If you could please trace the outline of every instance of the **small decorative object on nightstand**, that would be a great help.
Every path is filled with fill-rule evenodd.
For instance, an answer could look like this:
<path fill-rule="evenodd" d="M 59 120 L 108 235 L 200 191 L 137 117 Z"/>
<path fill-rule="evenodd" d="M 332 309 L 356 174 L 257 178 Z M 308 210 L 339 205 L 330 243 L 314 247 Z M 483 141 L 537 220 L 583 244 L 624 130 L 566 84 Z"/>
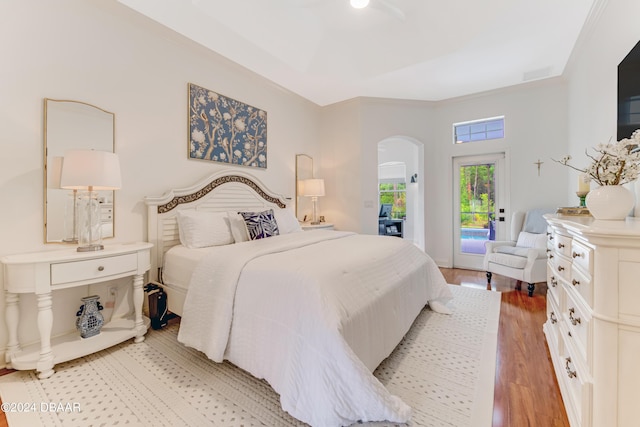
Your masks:
<path fill-rule="evenodd" d="M 82 338 L 88 338 L 99 334 L 103 324 L 104 324 L 104 317 L 100 312 L 103 308 L 99 301 L 99 295 L 93 295 L 82 298 L 83 303 L 76 314 L 77 317 L 76 322 L 76 327 L 80 332 Z"/>

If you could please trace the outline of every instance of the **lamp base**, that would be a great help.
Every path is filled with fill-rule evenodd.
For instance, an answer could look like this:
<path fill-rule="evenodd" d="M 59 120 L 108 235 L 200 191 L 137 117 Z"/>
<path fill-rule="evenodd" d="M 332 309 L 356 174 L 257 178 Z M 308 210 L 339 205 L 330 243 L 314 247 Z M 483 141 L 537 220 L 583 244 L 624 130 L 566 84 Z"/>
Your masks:
<path fill-rule="evenodd" d="M 77 247 L 77 252 L 88 252 L 99 251 L 104 249 L 104 245 L 100 244 L 90 244 L 92 245 L 81 246 Z"/>

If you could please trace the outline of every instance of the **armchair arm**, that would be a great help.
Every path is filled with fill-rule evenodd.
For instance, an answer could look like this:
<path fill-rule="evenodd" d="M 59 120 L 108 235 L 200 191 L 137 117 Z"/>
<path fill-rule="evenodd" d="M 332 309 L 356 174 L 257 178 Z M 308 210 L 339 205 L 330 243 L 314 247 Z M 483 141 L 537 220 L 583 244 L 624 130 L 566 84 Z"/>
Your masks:
<path fill-rule="evenodd" d="M 511 246 L 511 247 L 515 246 L 516 242 L 514 241 L 495 241 L 487 240 L 489 241 L 485 241 L 485 245 L 486 253 L 493 253 L 497 247 L 504 246 Z"/>

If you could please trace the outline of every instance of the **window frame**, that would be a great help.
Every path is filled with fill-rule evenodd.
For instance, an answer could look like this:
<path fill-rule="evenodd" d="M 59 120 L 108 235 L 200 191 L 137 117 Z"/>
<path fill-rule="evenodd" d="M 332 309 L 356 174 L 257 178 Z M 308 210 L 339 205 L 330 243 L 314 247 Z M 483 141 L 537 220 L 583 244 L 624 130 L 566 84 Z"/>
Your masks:
<path fill-rule="evenodd" d="M 505 116 L 497 116 L 493 117 L 463 122 L 453 123 L 452 127 L 453 141 L 454 145 L 499 139 L 504 139 L 505 135 Z M 487 125 L 500 121 L 501 127 L 494 129 L 488 129 Z M 465 126 L 469 126 L 469 133 L 459 133 L 458 129 Z M 473 126 L 482 126 L 483 130 L 478 130 L 472 131 Z M 489 134 L 493 134 L 497 132 L 501 132 L 501 136 L 489 136 Z M 468 136 L 467 140 L 457 138 L 460 136 Z M 484 135 L 484 137 L 478 138 L 474 138 L 473 135 L 478 136 Z"/>

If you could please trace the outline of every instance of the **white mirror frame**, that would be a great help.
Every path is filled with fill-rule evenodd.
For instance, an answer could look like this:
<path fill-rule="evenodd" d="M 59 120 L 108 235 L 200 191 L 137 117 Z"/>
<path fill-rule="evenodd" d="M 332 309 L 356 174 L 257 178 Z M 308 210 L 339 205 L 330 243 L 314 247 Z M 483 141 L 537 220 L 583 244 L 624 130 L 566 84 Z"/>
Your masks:
<path fill-rule="evenodd" d="M 44 145 L 43 191 L 44 197 L 44 243 L 76 243 L 68 239 L 69 233 L 65 231 L 65 219 L 69 218 L 65 211 L 69 205 L 67 201 L 73 195 L 72 190 L 59 189 L 59 179 L 61 160 L 67 150 L 74 149 L 90 149 L 115 152 L 115 114 L 88 103 L 71 100 L 60 100 L 44 98 Z M 102 238 L 115 237 L 114 191 L 100 191 L 98 196 L 101 204 Z"/>
<path fill-rule="evenodd" d="M 313 159 L 311 156 L 304 154 L 296 154 L 295 176 L 296 182 L 295 181 L 296 201 L 296 217 L 302 222 L 304 218 L 300 216 L 307 215 L 307 221 L 310 221 L 310 217 L 312 210 L 311 199 L 308 197 L 299 196 L 299 181 L 307 179 L 313 178 L 314 174 L 313 167 Z"/>

